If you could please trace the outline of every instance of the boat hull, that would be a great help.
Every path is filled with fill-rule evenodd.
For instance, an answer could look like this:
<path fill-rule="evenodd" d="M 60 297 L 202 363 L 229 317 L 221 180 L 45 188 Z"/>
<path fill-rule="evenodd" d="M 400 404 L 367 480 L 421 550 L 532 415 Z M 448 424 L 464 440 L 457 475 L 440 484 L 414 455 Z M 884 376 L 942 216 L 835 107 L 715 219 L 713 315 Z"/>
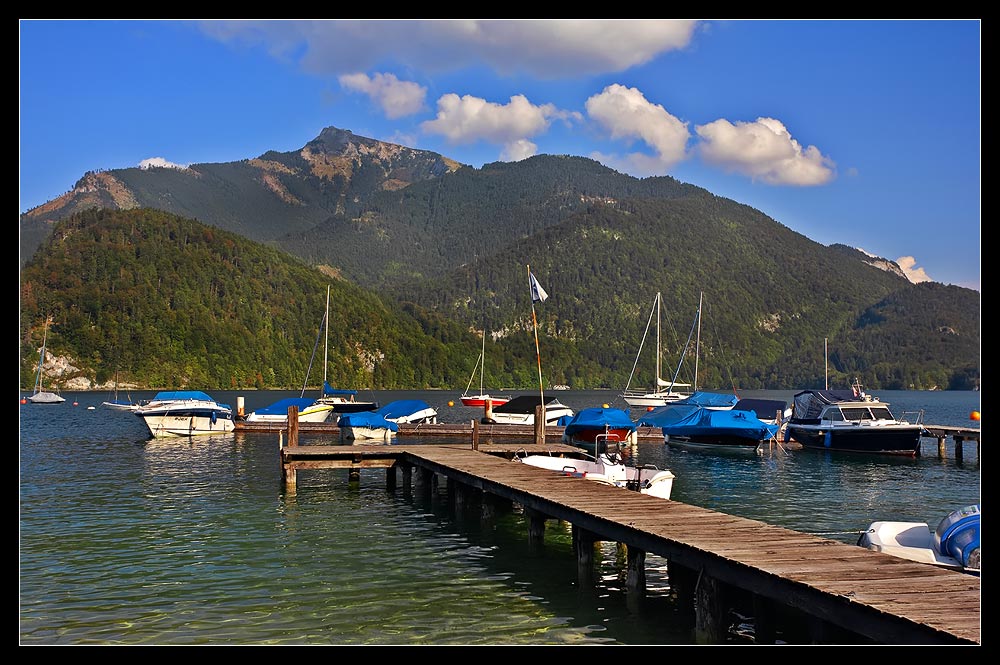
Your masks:
<path fill-rule="evenodd" d="M 786 440 L 790 438 L 807 448 L 834 451 L 915 456 L 919 454 L 923 427 L 918 425 L 856 426 L 838 426 L 800 425 L 790 422 L 786 429 Z"/>
<path fill-rule="evenodd" d="M 662 393 L 634 394 L 624 394 L 623 399 L 630 407 L 657 407 L 664 406 L 675 403 L 690 397 L 690 394 L 673 392 L 667 393 Z"/>
<path fill-rule="evenodd" d="M 571 429 L 568 425 L 563 436 L 563 442 L 590 450 L 594 450 L 595 444 L 599 448 L 598 453 L 616 451 L 622 447 L 631 445 L 635 438 L 635 428 L 607 428 L 603 427 Z"/>
<path fill-rule="evenodd" d="M 364 427 L 348 426 L 340 428 L 340 435 L 342 442 L 359 443 L 391 443 L 396 433 L 387 428 L 374 428 Z"/>
<path fill-rule="evenodd" d="M 141 416 L 149 429 L 151 434 L 155 438 L 221 434 L 233 431 L 235 427 L 231 416 L 218 411 L 214 419 L 210 413 L 177 411 L 164 414 L 149 413 Z"/>
<path fill-rule="evenodd" d="M 54 393 L 46 391 L 39 391 L 27 398 L 29 402 L 37 404 L 52 404 L 65 402 L 66 399 Z"/>
<path fill-rule="evenodd" d="M 326 422 L 329 416 L 333 411 L 333 407 L 320 405 L 315 408 L 309 408 L 299 412 L 298 417 L 298 422 L 315 423 L 319 423 Z M 284 415 L 276 415 L 251 413 L 245 420 L 249 422 L 287 423 L 288 418 L 287 413 Z"/>
<path fill-rule="evenodd" d="M 487 395 L 483 396 L 462 396 L 460 399 L 463 405 L 469 407 L 476 407 L 485 408 L 488 399 L 493 407 L 500 406 L 507 403 L 510 399 L 509 397 L 501 396 L 492 396 Z"/>
<path fill-rule="evenodd" d="M 754 454 L 759 451 L 763 440 L 749 439 L 737 435 L 727 436 L 713 436 L 704 438 L 696 436 L 692 437 L 664 434 L 664 443 L 672 447 L 680 449 L 711 452 L 715 451 L 731 453 L 743 453 Z"/>

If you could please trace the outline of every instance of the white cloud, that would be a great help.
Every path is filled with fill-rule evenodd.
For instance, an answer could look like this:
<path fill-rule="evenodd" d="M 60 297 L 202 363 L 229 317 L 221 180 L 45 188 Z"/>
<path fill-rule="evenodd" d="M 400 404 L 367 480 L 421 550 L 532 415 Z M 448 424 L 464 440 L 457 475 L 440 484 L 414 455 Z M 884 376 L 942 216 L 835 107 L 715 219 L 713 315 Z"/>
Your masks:
<path fill-rule="evenodd" d="M 205 21 L 200 24 L 204 33 L 220 41 L 241 45 L 263 45 L 274 57 L 299 60 L 305 69 L 319 73 L 346 74 L 367 70 L 391 61 L 411 67 L 444 70 L 484 64 L 504 74 L 526 73 L 548 78 L 617 72 L 645 63 L 665 52 L 681 49 L 688 46 L 698 22 L 691 20 L 586 19 L 580 20 L 515 20 L 509 19 L 463 20 L 451 19 L 429 20 L 402 20 L 224 21 Z"/>
<path fill-rule="evenodd" d="M 427 89 L 414 82 L 400 80 L 392 73 L 377 73 L 371 76 L 361 73 L 340 75 L 339 80 L 342 87 L 368 95 L 383 111 L 388 118 L 395 119 L 420 112 L 424 107 Z"/>
<path fill-rule="evenodd" d="M 833 179 L 835 164 L 814 146 L 803 148 L 791 135 L 780 121 L 770 118 L 759 118 L 754 122 L 737 122 L 733 124 L 723 118 L 704 125 L 695 126 L 701 141 L 698 150 L 705 161 L 731 172 L 737 172 L 768 184 L 809 186 L 824 184 Z"/>
<path fill-rule="evenodd" d="M 171 168 L 180 170 L 184 170 L 188 168 L 186 165 L 182 165 L 171 162 L 161 157 L 154 157 L 145 159 L 139 162 L 139 169 L 146 170 L 150 168 Z"/>
<path fill-rule="evenodd" d="M 579 114 L 567 113 L 550 104 L 534 105 L 522 95 L 512 96 L 508 104 L 502 105 L 469 95 L 462 97 L 452 93 L 441 96 L 437 103 L 438 109 L 436 118 L 420 124 L 424 132 L 441 135 L 453 144 L 469 144 L 480 140 L 504 146 L 503 154 L 514 161 L 534 155 L 538 147 L 527 139 L 547 131 L 552 120 L 561 119 L 568 121 L 579 118 Z"/>
<path fill-rule="evenodd" d="M 638 89 L 613 84 L 588 99 L 585 105 L 589 117 L 608 131 L 612 139 L 640 140 L 650 147 L 656 154 L 632 153 L 623 157 L 603 154 L 594 157 L 607 164 L 621 164 L 626 166 L 625 170 L 637 175 L 663 175 L 674 165 L 686 158 L 686 145 L 690 135 L 686 124 L 669 113 L 661 106 L 648 101 Z"/>
<path fill-rule="evenodd" d="M 896 262 L 910 282 L 915 284 L 917 283 L 933 281 L 933 279 L 927 275 L 923 267 L 916 267 L 916 259 L 911 256 L 904 256 L 896 259 Z"/>

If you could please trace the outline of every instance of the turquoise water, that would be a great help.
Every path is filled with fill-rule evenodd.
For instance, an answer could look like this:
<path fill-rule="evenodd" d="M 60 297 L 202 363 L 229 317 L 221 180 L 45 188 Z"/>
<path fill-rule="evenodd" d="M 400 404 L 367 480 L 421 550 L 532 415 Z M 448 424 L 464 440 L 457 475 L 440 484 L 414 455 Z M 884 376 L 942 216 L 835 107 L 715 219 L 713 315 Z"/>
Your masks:
<path fill-rule="evenodd" d="M 639 601 L 625 593 L 621 555 L 614 543 L 601 543 L 595 586 L 578 586 L 569 525 L 549 520 L 542 553 L 528 550 L 525 521 L 518 512 L 502 515 L 492 526 L 450 511 L 445 496 L 386 492 L 384 470 L 364 471 L 356 482 L 339 470 L 299 472 L 295 495 L 286 495 L 281 488 L 277 434 L 243 434 L 154 441 L 136 415 L 99 407 L 107 393 L 69 393 L 63 405 L 20 405 L 20 515 L 19 639 L 22 645 L 494 645 L 691 644 L 692 635 L 678 625 L 665 559 L 646 558 L 648 597 Z M 851 543 L 875 519 L 937 522 L 954 508 L 980 502 L 980 466 L 974 443 L 968 443 L 960 463 L 949 440 L 946 459 L 938 459 L 936 440 L 925 438 L 922 458 L 874 458 L 775 448 L 755 458 L 680 451 L 655 442 L 639 442 L 632 458 L 675 472 L 673 499 Z M 981 410 L 978 392 L 884 392 L 878 393 L 895 411 L 925 409 L 927 424 L 975 426 L 968 413 Z M 466 422 L 482 414 L 458 405 L 458 392 L 374 392 L 379 403 L 401 398 L 423 399 L 439 410 L 441 421 Z M 562 391 L 552 394 L 577 410 L 616 401 L 612 391 Z M 297 392 L 243 394 L 247 412 Z M 761 391 L 742 395 L 789 399 L 793 392 Z M 215 397 L 236 407 L 238 393 L 212 392 Z M 744 642 L 736 616 L 730 642 Z"/>

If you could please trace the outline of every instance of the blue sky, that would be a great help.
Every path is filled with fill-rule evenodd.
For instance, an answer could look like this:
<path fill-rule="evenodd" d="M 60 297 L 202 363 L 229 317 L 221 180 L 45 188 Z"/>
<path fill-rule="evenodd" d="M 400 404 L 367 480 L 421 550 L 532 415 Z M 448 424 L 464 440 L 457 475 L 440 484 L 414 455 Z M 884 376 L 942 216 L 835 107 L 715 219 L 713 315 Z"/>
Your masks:
<path fill-rule="evenodd" d="M 604 20 L 136 21 L 20 20 L 20 213 L 68 192 L 85 172 L 151 164 L 177 166 L 253 158 L 268 150 L 297 151 L 327 126 L 435 152 L 475 167 L 542 154 L 589 156 L 619 171 L 641 177 L 666 174 L 756 208 L 786 226 L 822 244 L 843 243 L 900 263 L 914 281 L 930 280 L 981 290 L 981 21 Z"/>

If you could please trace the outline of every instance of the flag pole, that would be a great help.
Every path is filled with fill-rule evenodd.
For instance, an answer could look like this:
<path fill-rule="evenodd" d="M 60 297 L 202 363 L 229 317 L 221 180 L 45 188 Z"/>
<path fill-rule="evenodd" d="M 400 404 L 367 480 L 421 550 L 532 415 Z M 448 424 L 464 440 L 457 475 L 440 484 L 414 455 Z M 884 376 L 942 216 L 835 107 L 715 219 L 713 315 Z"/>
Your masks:
<path fill-rule="evenodd" d="M 531 302 L 531 307 L 534 337 L 536 348 L 536 355 L 538 367 L 539 386 L 540 396 L 540 402 L 542 410 L 543 420 L 544 423 L 545 403 L 544 398 L 540 350 L 537 332 L 537 323 L 534 305 L 534 295 L 531 291 L 531 276 L 530 265 L 527 265 L 527 269 L 529 278 L 529 299 Z"/>

